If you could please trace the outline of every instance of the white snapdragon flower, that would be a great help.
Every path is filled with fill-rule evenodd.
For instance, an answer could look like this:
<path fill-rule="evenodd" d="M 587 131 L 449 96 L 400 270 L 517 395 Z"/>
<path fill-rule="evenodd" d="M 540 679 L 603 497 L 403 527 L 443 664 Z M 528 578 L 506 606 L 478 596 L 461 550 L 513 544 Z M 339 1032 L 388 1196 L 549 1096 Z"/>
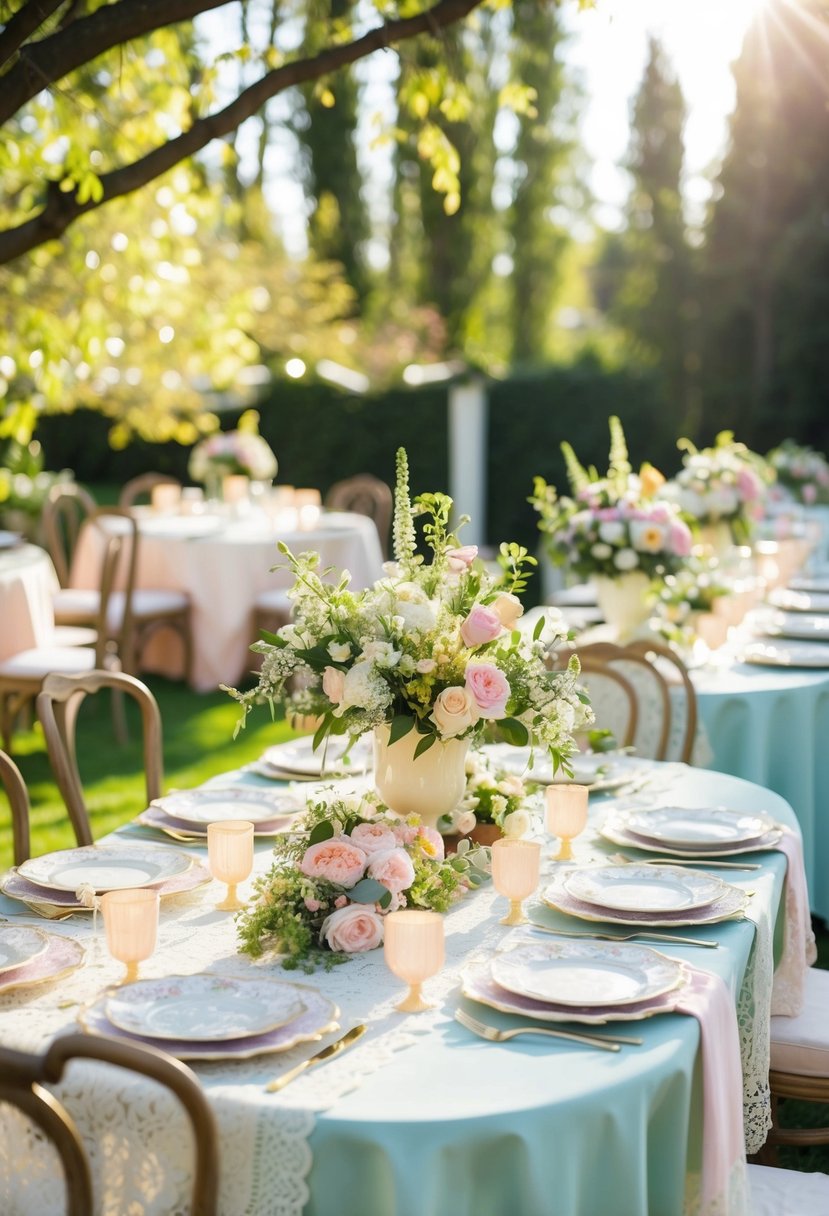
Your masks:
<path fill-rule="evenodd" d="M 617 569 L 623 572 L 633 571 L 639 564 L 639 558 L 635 550 L 628 548 L 617 551 L 613 558 L 613 562 Z"/>

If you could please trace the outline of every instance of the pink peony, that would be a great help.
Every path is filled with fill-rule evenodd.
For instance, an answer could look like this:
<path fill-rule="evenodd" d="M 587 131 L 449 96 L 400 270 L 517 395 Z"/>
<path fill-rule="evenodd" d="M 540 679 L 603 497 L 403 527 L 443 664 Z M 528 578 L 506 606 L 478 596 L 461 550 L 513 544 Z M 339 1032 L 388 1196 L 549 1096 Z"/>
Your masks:
<path fill-rule="evenodd" d="M 477 555 L 478 551 L 477 546 L 471 545 L 464 546 L 447 550 L 446 554 L 449 570 L 455 573 L 463 573 L 468 570 Z"/>
<path fill-rule="evenodd" d="M 345 676 L 343 672 L 337 668 L 327 666 L 324 670 L 322 681 L 322 687 L 323 691 L 330 701 L 337 707 L 342 701 L 344 694 Z"/>
<path fill-rule="evenodd" d="M 441 862 L 445 856 L 445 849 L 443 836 L 435 829 L 426 825 L 422 825 L 419 830 L 418 837 L 423 841 L 428 843 L 428 847 L 424 850 L 430 858 Z"/>
<path fill-rule="evenodd" d="M 469 663 L 466 668 L 465 683 L 477 706 L 481 717 L 487 719 L 502 719 L 506 713 L 506 704 L 510 694 L 509 684 L 505 676 L 495 665 L 488 663 Z"/>
<path fill-rule="evenodd" d="M 299 864 L 300 870 L 309 877 L 324 879 L 347 889 L 352 887 L 364 876 L 367 860 L 366 853 L 346 838 L 335 837 L 310 846 L 306 851 Z"/>
<path fill-rule="evenodd" d="M 414 866 L 408 854 L 402 848 L 396 848 L 385 852 L 376 854 L 370 862 L 368 874 L 394 894 L 401 892 L 409 888 L 414 881 L 415 875 Z"/>
<path fill-rule="evenodd" d="M 464 643 L 467 647 L 473 648 L 492 641 L 499 637 L 503 630 L 501 619 L 495 611 L 481 604 L 475 604 L 462 624 L 460 632 Z"/>
<path fill-rule="evenodd" d="M 684 522 L 678 520 L 671 524 L 669 532 L 669 543 L 672 550 L 676 556 L 685 558 L 690 555 L 692 546 L 692 535 L 690 530 Z"/>
<path fill-rule="evenodd" d="M 411 844 L 416 840 L 418 833 L 418 829 L 403 822 L 393 824 L 393 833 L 398 844 L 406 845 Z"/>
<path fill-rule="evenodd" d="M 370 858 L 378 853 L 383 852 L 396 848 L 398 842 L 393 830 L 381 822 L 360 823 L 350 832 L 350 839 L 355 844 Z"/>
<path fill-rule="evenodd" d="M 379 946 L 383 939 L 383 921 L 381 916 L 373 909 L 365 905 L 351 904 L 337 910 L 327 917 L 321 926 L 321 937 L 332 950 L 350 953 L 372 950 Z"/>

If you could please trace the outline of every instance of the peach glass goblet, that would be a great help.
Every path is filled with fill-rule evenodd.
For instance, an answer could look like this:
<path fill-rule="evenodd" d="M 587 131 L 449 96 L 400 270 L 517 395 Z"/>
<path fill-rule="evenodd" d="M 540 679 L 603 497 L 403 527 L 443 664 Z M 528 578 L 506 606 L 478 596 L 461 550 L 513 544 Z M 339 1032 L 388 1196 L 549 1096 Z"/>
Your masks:
<path fill-rule="evenodd" d="M 105 892 L 101 898 L 101 906 L 105 927 L 108 950 L 115 959 L 126 964 L 126 972 L 121 982 L 132 982 L 138 978 L 138 964 L 151 956 L 156 946 L 159 912 L 159 892 L 155 889 L 143 888 L 139 889 L 124 889 Z"/>
<path fill-rule="evenodd" d="M 527 917 L 523 914 L 522 901 L 534 892 L 538 885 L 540 873 L 540 855 L 541 847 L 539 843 L 522 839 L 504 838 L 494 842 L 491 848 L 492 876 L 496 891 L 510 900 L 510 910 L 500 923 L 510 925 L 527 924 Z"/>
<path fill-rule="evenodd" d="M 249 876 L 253 867 L 254 845 L 254 824 L 248 821 L 219 821 L 209 824 L 207 830 L 209 867 L 214 878 L 228 885 L 226 898 L 215 906 L 219 910 L 236 911 L 241 909 L 244 905 L 237 895 L 237 886 Z"/>
<path fill-rule="evenodd" d="M 413 910 L 404 910 L 390 913 L 384 919 L 384 948 L 385 960 L 391 972 L 409 985 L 409 993 L 395 1008 L 403 1012 L 419 1012 L 434 1007 L 423 999 L 421 992 L 423 982 L 441 969 L 445 959 L 443 918 L 436 912 Z"/>
<path fill-rule="evenodd" d="M 571 841 L 583 831 L 587 823 L 589 790 L 585 786 L 574 784 L 558 784 L 548 786 L 545 793 L 545 827 L 549 833 L 560 838 L 561 842 L 558 852 L 551 855 L 554 860 L 564 861 L 573 858 Z"/>

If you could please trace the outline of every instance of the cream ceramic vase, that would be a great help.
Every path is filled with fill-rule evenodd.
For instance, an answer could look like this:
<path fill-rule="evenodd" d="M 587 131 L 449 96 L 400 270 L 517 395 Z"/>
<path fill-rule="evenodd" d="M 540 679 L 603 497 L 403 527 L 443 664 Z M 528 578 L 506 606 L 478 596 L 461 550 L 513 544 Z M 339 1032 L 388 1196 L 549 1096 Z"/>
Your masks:
<path fill-rule="evenodd" d="M 623 642 L 632 638 L 648 619 L 651 611 L 645 597 L 651 581 L 640 571 L 632 571 L 613 578 L 601 575 L 592 575 L 592 581 L 596 590 L 598 604 L 604 618 L 618 640 Z"/>
<path fill-rule="evenodd" d="M 389 745 L 390 727 L 384 723 L 374 729 L 374 776 L 376 789 L 385 803 L 400 815 L 418 814 L 425 825 L 435 827 L 439 818 L 455 809 L 463 796 L 466 784 L 465 763 L 469 744 L 467 740 L 453 739 L 438 741 L 416 759 L 413 752 L 423 737 L 414 729 Z"/>
<path fill-rule="evenodd" d="M 699 543 L 714 556 L 721 560 L 735 544 L 734 537 L 730 525 L 724 521 L 706 524 L 699 527 Z"/>

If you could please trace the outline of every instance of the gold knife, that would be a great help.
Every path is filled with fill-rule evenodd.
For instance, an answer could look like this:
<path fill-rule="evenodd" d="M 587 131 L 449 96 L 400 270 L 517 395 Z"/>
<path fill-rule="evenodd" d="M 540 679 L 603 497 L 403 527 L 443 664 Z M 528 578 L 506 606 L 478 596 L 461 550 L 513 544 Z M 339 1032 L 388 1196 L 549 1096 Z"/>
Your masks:
<path fill-rule="evenodd" d="M 266 1092 L 278 1092 L 308 1068 L 332 1058 L 356 1041 L 368 1030 L 366 1024 L 358 1024 L 337 1040 L 266 1085 Z"/>

